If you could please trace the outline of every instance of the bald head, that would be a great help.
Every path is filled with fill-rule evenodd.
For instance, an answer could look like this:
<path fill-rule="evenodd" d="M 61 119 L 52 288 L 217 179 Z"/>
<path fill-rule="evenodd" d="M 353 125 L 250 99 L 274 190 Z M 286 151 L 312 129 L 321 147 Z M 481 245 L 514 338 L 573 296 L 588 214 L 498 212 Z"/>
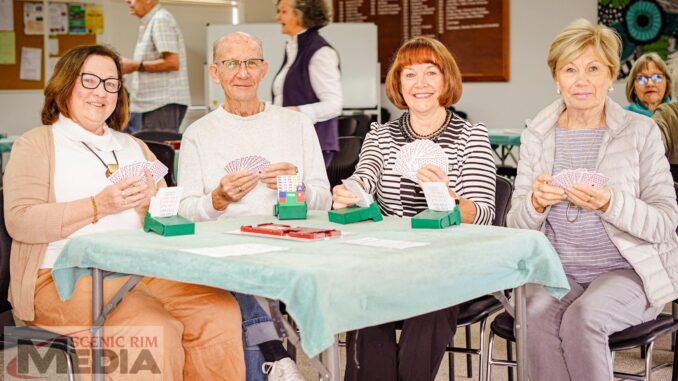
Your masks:
<path fill-rule="evenodd" d="M 215 63 L 217 58 L 220 50 L 227 46 L 236 44 L 241 43 L 249 45 L 253 47 L 258 51 L 259 57 L 263 57 L 263 45 L 260 39 L 252 35 L 242 32 L 233 32 L 223 36 L 213 43 L 213 60 Z"/>

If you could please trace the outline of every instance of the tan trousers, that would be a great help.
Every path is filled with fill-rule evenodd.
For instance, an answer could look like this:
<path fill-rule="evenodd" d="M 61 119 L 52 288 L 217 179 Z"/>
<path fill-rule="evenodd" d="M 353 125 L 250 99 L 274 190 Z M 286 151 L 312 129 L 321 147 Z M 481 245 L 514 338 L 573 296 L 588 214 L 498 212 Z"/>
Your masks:
<path fill-rule="evenodd" d="M 127 294 L 105 321 L 104 336 L 112 339 L 106 347 L 113 346 L 116 353 L 123 352 L 119 345 L 127 345 L 130 354 L 126 364 L 120 362 L 112 374 L 107 374 L 107 380 L 212 380 L 245 381 L 245 374 L 240 311 L 237 303 L 229 292 L 211 287 L 181 283 L 155 278 L 143 278 L 135 288 Z M 49 269 L 42 269 L 39 273 L 35 294 L 35 320 L 28 323 L 73 336 L 78 348 L 86 347 L 89 331 L 76 330 L 71 327 L 91 326 L 92 280 L 90 276 L 80 278 L 71 299 L 65 302 L 60 300 Z M 153 332 L 160 332 L 157 360 L 161 374 L 150 372 L 132 374 L 133 363 L 144 345 L 133 345 L 135 340 L 148 342 L 147 336 L 153 336 Z M 121 277 L 104 280 L 104 302 L 109 301 L 129 277 Z M 80 356 L 80 370 L 91 368 L 91 358 L 87 358 L 84 365 Z M 86 371 L 81 374 L 81 379 L 88 379 L 92 376 Z M 123 336 L 128 337 L 119 341 L 112 341 Z M 147 360 L 141 367 L 149 368 Z"/>

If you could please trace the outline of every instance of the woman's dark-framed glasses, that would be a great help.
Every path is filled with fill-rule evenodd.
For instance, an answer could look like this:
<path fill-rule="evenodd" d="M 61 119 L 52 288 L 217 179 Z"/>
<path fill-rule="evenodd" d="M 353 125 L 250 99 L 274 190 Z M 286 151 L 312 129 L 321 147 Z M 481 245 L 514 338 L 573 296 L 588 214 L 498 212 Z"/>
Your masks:
<path fill-rule="evenodd" d="M 650 76 L 642 75 L 638 75 L 636 78 L 636 82 L 640 85 L 645 85 L 651 80 L 653 83 L 658 84 L 662 83 L 664 79 L 664 75 L 657 73 L 655 73 Z"/>
<path fill-rule="evenodd" d="M 81 73 L 80 76 L 82 86 L 87 89 L 96 89 L 103 82 L 104 86 L 104 90 L 109 93 L 116 93 L 121 89 L 122 83 L 120 79 L 115 78 L 111 78 L 103 79 L 94 74 L 88 73 Z"/>
<path fill-rule="evenodd" d="M 262 65 L 265 59 L 259 58 L 249 58 L 251 59 L 241 60 L 234 59 L 228 60 L 224 60 L 220 62 L 228 71 L 239 70 L 242 65 L 245 65 L 246 70 L 254 70 L 259 69 Z"/>

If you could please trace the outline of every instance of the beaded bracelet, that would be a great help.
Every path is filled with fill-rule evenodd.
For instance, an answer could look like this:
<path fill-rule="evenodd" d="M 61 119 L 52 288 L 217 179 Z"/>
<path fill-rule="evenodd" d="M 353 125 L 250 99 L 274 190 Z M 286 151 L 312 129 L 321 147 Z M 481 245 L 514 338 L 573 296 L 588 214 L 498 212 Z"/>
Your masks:
<path fill-rule="evenodd" d="M 90 198 L 92 205 L 93 211 L 92 224 L 96 224 L 98 221 L 98 210 L 96 202 L 94 197 L 92 195 Z"/>

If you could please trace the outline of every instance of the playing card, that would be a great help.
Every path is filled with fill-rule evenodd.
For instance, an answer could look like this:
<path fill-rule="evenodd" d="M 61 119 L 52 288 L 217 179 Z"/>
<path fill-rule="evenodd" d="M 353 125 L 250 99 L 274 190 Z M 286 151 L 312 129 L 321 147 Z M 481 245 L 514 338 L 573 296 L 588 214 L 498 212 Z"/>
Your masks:
<path fill-rule="evenodd" d="M 342 180 L 342 182 L 346 188 L 357 196 L 359 200 L 357 203 L 358 206 L 363 207 L 368 207 L 373 201 L 373 197 L 369 194 L 359 185 L 357 181 L 349 179 L 345 179 L 347 180 Z"/>
<path fill-rule="evenodd" d="M 108 178 L 111 183 L 117 183 L 123 180 L 136 176 L 143 176 L 143 166 L 146 162 L 133 162 L 133 163 L 125 165 L 121 167 L 114 173 Z"/>
<path fill-rule="evenodd" d="M 151 162 L 153 163 L 148 162 L 146 167 L 151 173 L 153 177 L 154 182 L 160 181 L 169 171 L 168 167 L 158 160 Z M 145 182 L 145 175 L 144 180 Z"/>
<path fill-rule="evenodd" d="M 251 155 L 235 159 L 226 164 L 224 168 L 227 174 L 228 174 L 240 171 L 250 171 L 258 173 L 261 173 L 265 168 L 271 164 L 269 160 L 259 155 Z"/>
<path fill-rule="evenodd" d="M 396 173 L 417 183 L 416 172 L 423 166 L 429 164 L 437 166 L 446 174 L 448 173 L 448 159 L 443 149 L 437 144 L 430 140 L 420 139 L 407 144 L 402 147 L 396 156 L 393 169 Z"/>

